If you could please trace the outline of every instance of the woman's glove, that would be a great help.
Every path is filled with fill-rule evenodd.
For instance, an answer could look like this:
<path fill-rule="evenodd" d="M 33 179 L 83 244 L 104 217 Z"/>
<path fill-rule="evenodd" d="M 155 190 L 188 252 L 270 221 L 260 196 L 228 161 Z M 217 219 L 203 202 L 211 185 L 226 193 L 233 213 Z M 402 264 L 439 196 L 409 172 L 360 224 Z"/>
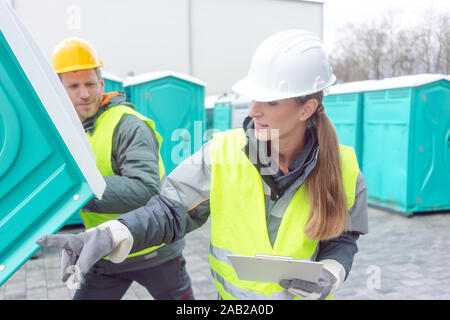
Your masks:
<path fill-rule="evenodd" d="M 113 220 L 104 223 L 87 231 L 76 234 L 62 234 L 46 235 L 36 240 L 37 244 L 43 247 L 56 248 L 63 249 L 61 261 L 61 280 L 66 283 L 70 289 L 78 288 L 83 281 L 86 274 L 96 262 L 108 255 L 111 261 L 117 263 L 124 261 L 132 247 L 133 238 L 127 227 L 118 221 Z"/>
<path fill-rule="evenodd" d="M 323 300 L 338 290 L 345 278 L 345 271 L 342 265 L 334 260 L 329 259 L 321 261 L 324 265 L 319 278 L 319 282 L 315 283 L 299 279 L 283 280 L 280 281 L 279 285 L 286 289 L 291 293 L 298 296 L 303 299 L 308 300 Z"/>

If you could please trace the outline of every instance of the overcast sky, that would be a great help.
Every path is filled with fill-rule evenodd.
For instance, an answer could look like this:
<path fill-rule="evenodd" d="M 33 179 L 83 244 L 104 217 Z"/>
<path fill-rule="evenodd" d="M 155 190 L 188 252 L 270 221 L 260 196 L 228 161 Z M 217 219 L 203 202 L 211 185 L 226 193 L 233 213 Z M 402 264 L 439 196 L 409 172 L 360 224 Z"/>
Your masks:
<path fill-rule="evenodd" d="M 332 48 L 338 29 L 348 23 L 352 23 L 357 24 L 361 22 L 373 19 L 379 19 L 387 12 L 392 10 L 403 24 L 416 24 L 420 19 L 423 12 L 430 8 L 436 13 L 446 12 L 450 13 L 450 0 L 325 0 L 324 9 L 324 41 L 327 47 Z"/>

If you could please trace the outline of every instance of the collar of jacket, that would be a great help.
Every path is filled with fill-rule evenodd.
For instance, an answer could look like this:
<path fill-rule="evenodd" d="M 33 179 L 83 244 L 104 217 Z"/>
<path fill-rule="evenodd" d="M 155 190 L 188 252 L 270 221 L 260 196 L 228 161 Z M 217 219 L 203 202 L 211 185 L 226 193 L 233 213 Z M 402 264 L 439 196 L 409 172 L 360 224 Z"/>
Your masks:
<path fill-rule="evenodd" d="M 122 90 L 117 92 L 113 92 L 107 93 L 102 95 L 102 102 L 100 107 L 95 115 L 87 119 L 82 123 L 84 128 L 85 132 L 88 132 L 91 136 L 94 132 L 96 123 L 98 118 L 107 110 L 113 107 L 120 105 L 126 105 L 134 109 L 135 109 L 134 105 L 126 101 L 126 94 Z"/>
<path fill-rule="evenodd" d="M 271 188 L 271 199 L 275 201 L 286 192 L 299 187 L 315 167 L 319 150 L 316 129 L 312 127 L 307 127 L 306 138 L 306 143 L 302 152 L 298 158 L 292 162 L 289 167 L 289 171 L 286 175 L 280 170 L 277 164 L 271 163 L 270 152 L 271 148 L 270 141 L 264 144 L 259 143 L 253 134 L 248 134 L 250 129 L 254 129 L 254 122 L 252 118 L 248 117 L 244 120 L 243 127 L 245 133 L 247 142 L 243 149 L 247 157 L 250 159 L 249 154 L 256 154 L 256 163 L 253 164 L 261 175 L 262 179 Z M 277 171 L 270 175 L 265 175 L 261 174 L 261 169 L 272 166 L 276 167 Z"/>

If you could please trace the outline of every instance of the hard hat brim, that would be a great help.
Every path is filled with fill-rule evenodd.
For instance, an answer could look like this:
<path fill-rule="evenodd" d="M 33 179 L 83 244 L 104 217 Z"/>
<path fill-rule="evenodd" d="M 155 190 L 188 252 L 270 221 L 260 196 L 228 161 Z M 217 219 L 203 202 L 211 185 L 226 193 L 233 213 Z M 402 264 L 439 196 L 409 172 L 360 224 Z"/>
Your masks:
<path fill-rule="evenodd" d="M 100 64 L 96 65 L 87 65 L 89 66 L 83 65 L 77 65 L 58 69 L 56 73 L 61 74 L 59 73 L 63 73 L 75 71 L 85 70 L 99 68 L 103 66 L 103 64 L 101 61 Z"/>
<path fill-rule="evenodd" d="M 304 96 L 315 93 L 321 91 L 330 86 L 337 80 L 334 74 L 328 83 L 324 84 L 322 88 L 318 88 L 314 90 L 298 92 L 281 92 L 261 87 L 256 84 L 247 77 L 244 78 L 232 86 L 232 91 L 240 95 L 246 96 L 252 100 L 260 102 L 267 102 L 291 98 Z"/>

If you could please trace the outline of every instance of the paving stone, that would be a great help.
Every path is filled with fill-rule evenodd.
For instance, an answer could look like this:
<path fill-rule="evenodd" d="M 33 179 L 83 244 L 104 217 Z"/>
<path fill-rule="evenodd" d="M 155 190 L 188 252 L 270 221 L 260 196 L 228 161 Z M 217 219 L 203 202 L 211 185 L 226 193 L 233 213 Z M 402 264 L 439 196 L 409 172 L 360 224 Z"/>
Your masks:
<path fill-rule="evenodd" d="M 358 241 L 358 252 L 355 257 L 351 271 L 342 287 L 335 295 L 336 300 L 402 300 L 406 299 L 435 300 L 450 300 L 450 269 L 447 264 L 450 259 L 450 213 L 417 215 L 411 218 L 403 217 L 397 214 L 369 207 L 369 233 L 360 237 Z M 74 292 L 68 289 L 60 280 L 60 250 L 44 248 L 40 258 L 28 261 L 8 280 L 0 288 L 0 300 L 32 300 L 36 299 L 71 300 Z M 186 236 L 186 246 L 183 252 L 186 262 L 186 268 L 191 278 L 195 297 L 200 300 L 217 299 L 217 292 L 211 278 L 208 255 L 209 251 L 210 220 L 204 226 Z M 137 283 L 133 283 L 124 295 L 123 300 L 149 300 L 153 299 L 146 289 Z M 77 233 L 83 230 L 79 227 L 63 228 L 60 233 Z"/>
<path fill-rule="evenodd" d="M 5 300 L 26 299 L 26 285 L 24 281 L 22 282 L 16 282 L 10 283 L 7 285 L 4 284 L 5 288 L 4 297 Z"/>
<path fill-rule="evenodd" d="M 58 286 L 48 287 L 47 293 L 48 295 L 48 300 L 69 300 L 73 297 L 72 296 L 64 283 L 62 286 Z"/>

